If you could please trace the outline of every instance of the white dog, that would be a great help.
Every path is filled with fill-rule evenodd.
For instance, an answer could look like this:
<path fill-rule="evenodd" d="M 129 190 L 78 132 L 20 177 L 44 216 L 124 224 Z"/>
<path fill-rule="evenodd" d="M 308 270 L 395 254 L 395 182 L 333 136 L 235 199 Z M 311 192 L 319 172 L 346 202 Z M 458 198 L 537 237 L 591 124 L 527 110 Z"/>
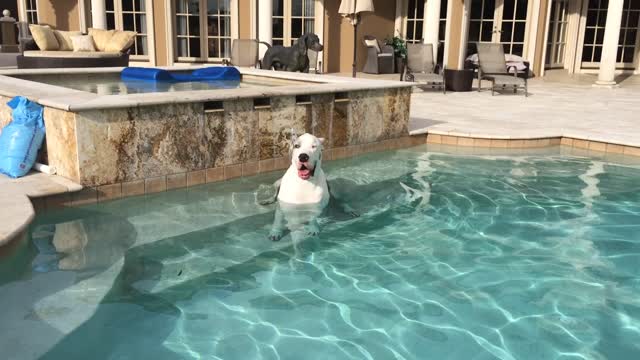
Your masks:
<path fill-rule="evenodd" d="M 305 133 L 292 141 L 291 150 L 291 165 L 281 179 L 276 182 L 278 207 L 276 211 L 274 223 L 269 238 L 274 241 L 280 240 L 286 227 L 293 232 L 304 226 L 307 235 L 317 235 L 319 231 L 317 219 L 329 202 L 330 195 L 326 177 L 322 169 L 322 152 L 324 139 Z"/>
<path fill-rule="evenodd" d="M 359 216 L 346 202 L 341 201 L 332 193 L 322 167 L 323 139 L 306 133 L 298 137 L 293 136 L 291 143 L 291 164 L 284 176 L 275 182 L 273 187 L 266 186 L 267 195 L 258 193 L 258 198 L 264 198 L 258 202 L 265 205 L 279 201 L 275 213 L 275 219 L 269 237 L 273 242 L 281 239 L 286 229 L 291 230 L 292 238 L 295 243 L 299 236 L 292 236 L 301 232 L 308 236 L 314 236 L 319 234 L 318 218 L 331 203 L 338 206 L 339 213 L 346 214 L 350 219 Z M 270 190 L 275 189 L 275 193 Z"/>

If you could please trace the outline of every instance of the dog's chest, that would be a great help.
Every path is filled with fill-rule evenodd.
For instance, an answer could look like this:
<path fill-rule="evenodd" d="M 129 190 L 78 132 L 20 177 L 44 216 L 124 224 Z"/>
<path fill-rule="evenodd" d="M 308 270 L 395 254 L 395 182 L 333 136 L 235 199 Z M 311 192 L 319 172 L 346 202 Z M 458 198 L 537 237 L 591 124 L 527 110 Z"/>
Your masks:
<path fill-rule="evenodd" d="M 329 200 L 329 194 L 326 179 L 320 169 L 318 169 L 313 180 L 303 180 L 299 178 L 295 172 L 288 171 L 283 178 L 280 187 L 278 195 L 278 200 L 289 204 L 317 204 L 326 205 Z"/>

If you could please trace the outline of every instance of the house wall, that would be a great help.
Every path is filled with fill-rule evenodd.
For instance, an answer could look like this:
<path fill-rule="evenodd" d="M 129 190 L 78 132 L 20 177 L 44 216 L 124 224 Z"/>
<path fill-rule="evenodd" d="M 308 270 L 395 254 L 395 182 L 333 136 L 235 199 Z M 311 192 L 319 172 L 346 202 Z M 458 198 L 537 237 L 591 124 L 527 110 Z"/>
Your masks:
<path fill-rule="evenodd" d="M 157 66 L 165 66 L 169 65 L 168 60 L 168 46 L 167 42 L 172 39 L 167 37 L 167 25 L 165 1 L 161 1 L 155 0 L 153 3 L 153 13 L 154 17 L 153 22 L 155 37 L 155 58 Z"/>
<path fill-rule="evenodd" d="M 324 59 L 326 72 L 350 72 L 352 68 L 354 31 L 353 27 L 349 21 L 341 16 L 338 12 L 341 0 L 325 0 L 325 29 L 324 38 L 325 52 Z M 366 48 L 363 42 L 364 35 L 371 35 L 382 41 L 393 36 L 395 23 L 395 0 L 374 0 L 375 14 L 367 13 L 362 16 L 357 31 L 357 71 L 361 71 L 366 61 Z"/>
<path fill-rule="evenodd" d="M 251 4 L 253 0 L 238 0 L 238 19 L 239 25 L 238 33 L 240 39 L 248 39 L 252 38 L 251 30 L 252 28 L 251 8 Z"/>
<path fill-rule="evenodd" d="M 39 0 L 37 5 L 38 9 L 39 24 L 48 24 L 60 30 L 71 30 L 76 31 L 80 30 L 78 6 L 77 1 L 63 0 Z"/>
<path fill-rule="evenodd" d="M 460 69 L 459 60 L 461 55 L 461 44 L 463 39 L 462 28 L 461 24 L 464 10 L 464 0 L 452 0 L 451 11 L 449 15 L 449 20 L 451 23 L 449 36 L 447 40 L 449 42 L 446 67 L 450 69 Z"/>

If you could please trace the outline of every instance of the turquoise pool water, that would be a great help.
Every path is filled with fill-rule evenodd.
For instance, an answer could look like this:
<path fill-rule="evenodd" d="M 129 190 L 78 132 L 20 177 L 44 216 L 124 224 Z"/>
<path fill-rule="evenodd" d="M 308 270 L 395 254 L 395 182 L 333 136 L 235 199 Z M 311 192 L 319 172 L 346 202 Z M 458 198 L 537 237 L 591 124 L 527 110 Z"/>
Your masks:
<path fill-rule="evenodd" d="M 290 235 L 275 244 L 266 240 L 274 208 L 256 205 L 256 188 L 275 179 L 275 174 L 89 206 L 37 216 L 28 242 L 7 260 L 0 272 L 1 346 L 3 358 L 16 359 L 528 359 L 640 359 L 640 165 L 616 165 L 600 159 L 571 156 L 527 155 L 512 156 L 448 155 L 420 147 L 330 163 L 324 167 L 361 216 L 354 219 L 332 211 L 322 222 L 322 231 L 318 238 L 299 239 L 294 247 Z"/>

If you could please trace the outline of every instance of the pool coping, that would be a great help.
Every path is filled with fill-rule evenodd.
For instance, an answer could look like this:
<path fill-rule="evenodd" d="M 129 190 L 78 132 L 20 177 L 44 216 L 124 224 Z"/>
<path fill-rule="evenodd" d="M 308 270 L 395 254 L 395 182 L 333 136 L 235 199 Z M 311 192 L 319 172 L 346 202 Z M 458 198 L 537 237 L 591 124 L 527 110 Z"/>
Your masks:
<path fill-rule="evenodd" d="M 61 110 L 74 112 L 107 109 L 183 103 L 234 100 L 245 98 L 264 98 L 280 96 L 305 95 L 396 88 L 404 88 L 413 87 L 411 83 L 398 81 L 358 78 L 356 79 L 329 75 L 283 72 L 242 67 L 238 67 L 241 74 L 265 78 L 302 82 L 302 84 L 216 90 L 198 90 L 167 93 L 150 93 L 123 95 L 101 95 L 38 82 L 11 77 L 16 75 L 59 74 L 72 74 L 119 73 L 124 67 L 111 67 L 113 68 L 61 69 L 34 69 L 0 70 L 0 95 L 10 97 L 22 95 L 45 106 Z M 167 70 L 182 71 L 207 67 L 203 65 L 190 67 L 179 66 L 159 67 Z M 307 86 L 312 82 L 314 86 Z"/>
<path fill-rule="evenodd" d="M 550 146 L 561 145 L 579 149 L 588 150 L 610 154 L 633 156 L 640 157 L 640 147 L 636 145 L 627 143 L 607 141 L 608 140 L 589 138 L 584 136 L 566 135 L 530 136 L 521 136 L 470 134 L 461 134 L 454 132 L 428 131 L 423 130 L 410 131 L 411 136 L 426 135 L 426 143 L 448 145 L 464 147 L 497 148 L 508 148 L 512 149 L 523 148 L 537 148 Z"/>

